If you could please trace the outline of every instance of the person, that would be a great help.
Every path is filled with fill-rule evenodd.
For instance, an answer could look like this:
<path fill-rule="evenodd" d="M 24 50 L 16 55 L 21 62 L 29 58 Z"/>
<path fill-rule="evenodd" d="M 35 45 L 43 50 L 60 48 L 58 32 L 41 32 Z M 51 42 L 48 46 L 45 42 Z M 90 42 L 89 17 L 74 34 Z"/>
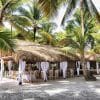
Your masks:
<path fill-rule="evenodd" d="M 80 61 L 77 61 L 76 64 L 77 76 L 80 76 Z"/>
<path fill-rule="evenodd" d="M 25 70 L 26 63 L 25 60 L 20 59 L 19 62 L 19 75 L 18 79 L 19 85 L 22 85 L 23 78 L 23 74 Z"/>
<path fill-rule="evenodd" d="M 70 76 L 73 77 L 74 77 L 74 69 L 72 68 L 70 68 Z"/>
<path fill-rule="evenodd" d="M 58 79 L 59 77 L 59 70 L 57 68 L 55 71 L 55 79 Z"/>
<path fill-rule="evenodd" d="M 4 61 L 1 57 L 0 59 L 1 61 L 1 66 L 0 75 L 0 79 L 1 81 L 3 77 L 4 67 Z"/>
<path fill-rule="evenodd" d="M 96 66 L 97 74 L 99 74 L 99 62 L 96 62 Z"/>
<path fill-rule="evenodd" d="M 12 65 L 12 60 L 10 60 L 9 59 L 8 64 L 9 76 L 11 75 L 11 71 Z"/>
<path fill-rule="evenodd" d="M 43 79 L 46 83 L 47 79 L 47 72 L 49 68 L 49 62 L 41 62 L 41 67 L 43 74 Z"/>
<path fill-rule="evenodd" d="M 87 61 L 87 70 L 90 70 L 90 63 L 91 62 Z"/>
<path fill-rule="evenodd" d="M 67 61 L 62 61 L 64 62 L 60 62 L 60 73 L 62 70 L 63 74 L 63 75 L 64 80 L 66 78 L 67 66 L 68 66 Z"/>
<path fill-rule="evenodd" d="M 20 72 L 18 79 L 19 85 L 22 85 L 22 76 Z"/>

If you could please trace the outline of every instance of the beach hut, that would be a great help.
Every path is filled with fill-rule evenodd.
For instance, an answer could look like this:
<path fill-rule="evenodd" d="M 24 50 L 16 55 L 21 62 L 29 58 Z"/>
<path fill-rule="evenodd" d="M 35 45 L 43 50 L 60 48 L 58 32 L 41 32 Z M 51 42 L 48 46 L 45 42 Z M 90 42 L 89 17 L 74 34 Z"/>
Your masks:
<path fill-rule="evenodd" d="M 71 58 L 66 56 L 60 49 L 61 48 L 55 47 L 53 47 L 49 45 L 50 46 L 46 45 L 42 45 L 34 43 L 27 41 L 21 41 L 21 40 L 17 42 L 17 46 L 15 50 L 15 54 L 13 56 L 17 64 L 20 58 L 21 59 L 25 59 L 26 63 L 27 63 L 27 67 L 26 70 L 29 71 L 29 70 L 32 71 L 32 68 L 36 71 L 38 69 L 35 69 L 37 67 L 32 67 L 36 65 L 36 62 L 48 61 L 50 65 L 50 68 L 48 69 L 52 69 L 52 67 L 54 67 L 53 70 L 54 71 L 55 71 L 54 73 L 56 72 L 57 74 L 52 74 L 53 75 L 56 77 L 54 78 L 58 78 L 57 75 L 59 74 L 58 73 L 57 69 L 59 69 L 59 62 L 63 61 L 67 61 L 72 59 Z M 53 66 L 54 65 L 56 64 L 56 66 Z M 39 77 L 38 75 L 37 78 Z M 29 68 L 30 66 L 31 68 Z M 50 73 L 49 75 L 51 75 Z"/>
<path fill-rule="evenodd" d="M 6 61 L 10 59 L 15 59 L 13 60 L 17 63 L 16 65 L 15 63 L 16 67 L 13 67 L 17 70 L 18 70 L 18 63 L 19 59 L 25 59 L 25 60 L 27 64 L 27 65 L 32 67 L 31 69 L 31 71 L 33 67 L 36 62 L 48 61 L 50 64 L 51 69 L 52 67 L 53 66 L 56 70 L 56 67 L 59 68 L 59 62 L 64 61 L 68 61 L 68 67 L 69 77 L 70 75 L 70 68 L 72 72 L 72 68 L 75 72 L 75 68 L 76 64 L 75 62 L 80 60 L 80 54 L 78 53 L 75 54 L 67 53 L 62 52 L 62 49 L 58 47 L 54 47 L 49 45 L 42 45 L 37 43 L 29 42 L 30 41 L 17 40 L 16 45 L 17 43 L 17 46 L 14 52 L 14 53 L 9 52 L 5 54 L 6 53 L 1 52 L 2 56 L 5 56 L 2 58 L 6 60 L 4 61 Z M 85 59 L 86 61 L 90 61 L 91 65 L 91 68 L 93 65 L 93 69 L 97 70 L 96 69 L 96 61 L 100 58 L 100 54 L 90 53 L 85 53 Z M 82 72 L 82 69 L 81 70 Z"/>

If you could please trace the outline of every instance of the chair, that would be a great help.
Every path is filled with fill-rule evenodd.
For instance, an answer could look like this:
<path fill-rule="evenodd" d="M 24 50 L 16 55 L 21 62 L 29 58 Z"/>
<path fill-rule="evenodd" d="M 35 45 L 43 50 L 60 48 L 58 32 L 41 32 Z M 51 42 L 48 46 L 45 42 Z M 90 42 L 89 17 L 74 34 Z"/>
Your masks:
<path fill-rule="evenodd" d="M 58 79 L 59 77 L 59 70 L 57 70 L 59 69 L 55 70 L 55 79 Z"/>
<path fill-rule="evenodd" d="M 70 77 L 74 77 L 74 71 L 71 67 L 70 72 Z"/>
<path fill-rule="evenodd" d="M 39 77 L 39 71 L 38 70 L 34 70 L 34 74 L 37 80 Z"/>
<path fill-rule="evenodd" d="M 34 71 L 30 71 L 30 81 L 32 82 L 36 81 L 36 77 Z"/>
<path fill-rule="evenodd" d="M 48 75 L 49 79 L 53 79 L 53 70 L 49 70 L 49 77 Z"/>

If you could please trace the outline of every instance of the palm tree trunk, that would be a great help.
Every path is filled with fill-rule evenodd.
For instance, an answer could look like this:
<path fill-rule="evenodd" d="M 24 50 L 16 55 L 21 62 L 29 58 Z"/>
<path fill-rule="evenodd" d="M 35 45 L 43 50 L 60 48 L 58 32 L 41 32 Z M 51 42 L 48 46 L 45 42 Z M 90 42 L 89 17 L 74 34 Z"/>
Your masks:
<path fill-rule="evenodd" d="M 3 23 L 4 11 L 5 10 L 1 9 L 0 14 L 0 26 L 4 25 L 3 24 Z"/>
<path fill-rule="evenodd" d="M 2 20 L 3 22 L 3 16 L 4 16 L 2 12 L 2 9 L 0 12 L 0 28 L 2 28 L 3 24 Z"/>
<path fill-rule="evenodd" d="M 96 78 L 90 73 L 91 72 L 87 70 L 87 68 L 84 55 L 84 51 L 85 45 L 84 44 L 86 43 L 83 43 L 83 47 L 81 51 L 81 63 L 83 71 L 83 73 L 85 80 L 89 80 L 87 81 L 92 80 L 96 80 Z M 82 37 L 84 37 L 84 24 L 83 11 L 83 0 L 81 0 L 81 23 L 82 33 Z"/>
<path fill-rule="evenodd" d="M 92 73 L 88 70 L 87 69 L 86 63 L 85 60 L 84 54 L 82 54 L 81 57 L 81 63 L 83 71 L 83 74 L 86 81 L 96 81 L 96 77 L 94 77 Z"/>
<path fill-rule="evenodd" d="M 86 76 L 86 72 L 85 63 L 84 50 L 84 46 L 83 49 L 81 51 L 81 63 L 83 71 L 83 75 Z M 83 0 L 81 0 L 81 23 L 82 35 L 84 38 L 84 24 L 83 11 Z"/>
<path fill-rule="evenodd" d="M 86 77 L 88 77 L 88 71 L 86 65 L 84 53 L 84 49 L 81 54 L 81 66 L 82 64 L 83 73 L 85 80 L 90 80 Z"/>
<path fill-rule="evenodd" d="M 33 30 L 34 32 L 34 41 L 35 43 L 36 35 L 36 31 L 37 31 L 35 26 Z"/>
<path fill-rule="evenodd" d="M 1 32 L 4 26 L 2 20 L 0 18 L 0 30 Z"/>

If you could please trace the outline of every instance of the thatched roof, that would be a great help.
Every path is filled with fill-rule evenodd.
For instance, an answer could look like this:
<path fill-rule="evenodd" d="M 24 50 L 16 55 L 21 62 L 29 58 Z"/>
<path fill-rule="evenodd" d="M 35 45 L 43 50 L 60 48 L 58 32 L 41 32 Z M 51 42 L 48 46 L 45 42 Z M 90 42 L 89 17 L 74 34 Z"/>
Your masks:
<path fill-rule="evenodd" d="M 85 52 L 85 60 L 88 61 L 98 61 L 99 60 L 100 62 L 100 54 L 97 54 L 93 52 Z M 79 53 L 75 55 L 79 56 L 78 57 L 80 60 L 80 54 Z"/>
<path fill-rule="evenodd" d="M 27 41 L 28 42 L 22 41 L 21 40 L 17 42 L 17 47 L 15 51 L 14 57 L 16 61 L 19 61 L 17 60 L 21 58 L 24 59 L 22 58 L 26 59 L 27 62 L 31 62 L 42 61 L 46 61 L 55 62 L 68 60 L 71 58 L 69 58 L 65 55 L 63 55 L 65 54 L 61 52 L 59 48 L 46 45 L 35 44 Z"/>
<path fill-rule="evenodd" d="M 49 45 L 42 45 L 27 41 L 18 40 L 17 43 L 17 47 L 15 51 L 14 57 L 15 61 L 18 61 L 20 58 L 25 59 L 26 59 L 27 62 L 31 62 L 44 61 L 56 62 L 68 60 L 75 60 L 73 61 L 77 60 L 80 60 L 80 55 L 79 53 L 72 55 L 74 54 L 66 54 L 62 52 L 61 53 L 61 49 L 57 47 L 47 46 Z M 95 61 L 99 59 L 100 61 L 100 54 L 90 53 L 85 53 L 85 59 L 91 61 Z"/>
<path fill-rule="evenodd" d="M 14 60 L 13 57 L 14 56 L 3 56 L 2 59 L 6 61 L 10 60 Z"/>

